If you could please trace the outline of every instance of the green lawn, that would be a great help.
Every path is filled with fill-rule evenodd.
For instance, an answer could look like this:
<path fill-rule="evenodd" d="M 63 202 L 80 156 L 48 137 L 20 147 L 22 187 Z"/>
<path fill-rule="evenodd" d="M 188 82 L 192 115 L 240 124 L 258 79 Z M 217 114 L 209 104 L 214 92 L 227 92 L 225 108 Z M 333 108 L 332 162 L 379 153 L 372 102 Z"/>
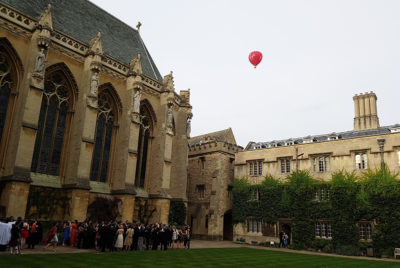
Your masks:
<path fill-rule="evenodd" d="M 239 248 L 229 249 L 225 248 L 223 249 L 201 249 L 158 251 L 119 253 L 97 253 L 77 254 L 15 255 L 0 255 L 0 267 L 51 267 L 55 268 L 62 267 L 109 267 L 113 268 L 128 267 L 238 267 L 321 267 L 348 267 L 355 268 L 360 267 L 364 268 L 373 267 L 400 267 L 400 263 L 379 261 L 359 260 L 344 258 L 310 255 L 244 248 Z"/>

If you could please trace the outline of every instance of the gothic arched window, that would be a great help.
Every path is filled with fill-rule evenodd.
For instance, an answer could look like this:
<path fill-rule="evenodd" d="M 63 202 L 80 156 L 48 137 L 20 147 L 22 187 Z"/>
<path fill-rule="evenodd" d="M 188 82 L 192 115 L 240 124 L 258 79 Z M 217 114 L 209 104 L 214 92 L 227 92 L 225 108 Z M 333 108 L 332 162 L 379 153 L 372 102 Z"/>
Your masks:
<path fill-rule="evenodd" d="M 55 71 L 46 71 L 46 73 L 44 89 L 38 124 L 38 128 L 35 145 L 31 168 L 31 171 L 39 173 L 58 176 L 60 173 L 60 165 L 62 161 L 62 154 L 65 140 L 68 132 L 69 113 L 67 112 L 72 108 L 73 102 L 73 91 L 65 73 L 57 67 Z"/>
<path fill-rule="evenodd" d="M 18 84 L 22 71 L 22 65 L 18 56 L 10 43 L 4 38 L 0 38 L 0 165 L 6 156 L 6 149 L 8 141 L 14 109 L 14 105 L 17 94 Z"/>
<path fill-rule="evenodd" d="M 0 141 L 1 141 L 7 115 L 8 106 L 12 88 L 14 83 L 13 84 L 12 71 L 12 66 L 5 50 L 1 46 L 0 57 Z"/>
<path fill-rule="evenodd" d="M 116 125 L 117 121 L 116 115 L 117 111 L 114 99 L 110 92 L 111 91 L 107 88 L 99 89 L 98 98 L 98 110 L 95 134 L 95 139 L 94 148 L 91 167 L 90 178 L 91 181 L 106 182 L 108 176 L 110 165 L 111 154 L 112 150 L 112 142 L 114 134 L 114 126 Z"/>
<path fill-rule="evenodd" d="M 145 185 L 146 174 L 147 164 L 149 158 L 148 153 L 150 149 L 151 138 L 153 131 L 153 122 L 151 114 L 151 108 L 150 104 L 146 101 L 142 103 L 140 109 L 140 114 L 141 120 L 139 133 L 138 144 L 138 149 L 136 170 L 135 181 L 135 186 L 138 187 L 143 188 Z"/>

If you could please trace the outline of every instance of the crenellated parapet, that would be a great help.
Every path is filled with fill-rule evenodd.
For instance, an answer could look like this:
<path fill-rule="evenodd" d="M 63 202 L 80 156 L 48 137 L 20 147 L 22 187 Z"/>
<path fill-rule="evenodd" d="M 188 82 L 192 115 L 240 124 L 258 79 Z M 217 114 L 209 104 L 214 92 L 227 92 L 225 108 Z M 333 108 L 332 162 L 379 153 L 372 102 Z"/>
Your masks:
<path fill-rule="evenodd" d="M 234 155 L 234 154 L 243 150 L 243 147 L 239 146 L 235 144 L 224 141 L 218 141 L 212 138 L 206 138 L 204 142 L 194 143 L 196 144 L 190 144 L 188 145 L 189 151 L 189 156 L 193 156 L 195 155 L 212 153 L 218 151 L 222 153 L 225 153 Z"/>

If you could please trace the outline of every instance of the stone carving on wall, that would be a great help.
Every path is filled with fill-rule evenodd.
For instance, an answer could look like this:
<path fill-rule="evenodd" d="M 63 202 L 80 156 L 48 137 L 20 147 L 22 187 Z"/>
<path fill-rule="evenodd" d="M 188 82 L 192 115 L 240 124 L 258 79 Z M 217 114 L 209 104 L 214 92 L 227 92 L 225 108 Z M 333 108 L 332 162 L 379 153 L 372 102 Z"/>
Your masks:
<path fill-rule="evenodd" d="M 187 138 L 190 138 L 191 128 L 191 117 L 188 117 L 187 119 L 186 132 Z"/>
<path fill-rule="evenodd" d="M 169 105 L 167 113 L 167 125 L 170 127 L 172 127 L 173 123 L 173 116 L 172 105 Z"/>
<path fill-rule="evenodd" d="M 142 73 L 141 56 L 142 55 L 138 54 L 137 57 L 132 59 L 130 63 L 130 73 L 136 75 L 142 75 L 143 71 Z"/>
<path fill-rule="evenodd" d="M 99 80 L 99 77 L 98 72 L 93 72 L 93 74 L 91 78 L 90 90 L 90 94 L 93 95 L 97 96 Z"/>
<path fill-rule="evenodd" d="M 171 101 L 168 102 L 167 115 L 167 120 L 166 124 L 167 128 L 167 133 L 173 135 L 173 120 L 174 122 L 173 113 L 173 102 Z"/>
<path fill-rule="evenodd" d="M 45 62 L 46 56 L 44 52 L 44 48 L 41 48 L 36 57 L 35 61 L 34 72 L 41 73 L 43 72 L 45 66 Z"/>
<path fill-rule="evenodd" d="M 171 70 L 170 74 L 166 75 L 163 79 L 163 83 L 165 90 L 170 91 L 174 91 L 174 84 L 173 77 L 173 73 Z"/>
<path fill-rule="evenodd" d="M 140 105 L 141 97 L 141 93 L 139 89 L 137 89 L 134 96 L 133 101 L 133 112 L 136 113 L 140 113 Z"/>
<path fill-rule="evenodd" d="M 87 97 L 87 105 L 92 108 L 96 109 L 98 106 L 97 99 L 98 101 L 98 94 L 99 76 L 99 72 L 95 70 L 95 71 L 92 72 L 92 75 L 90 81 L 90 91 Z"/>
<path fill-rule="evenodd" d="M 90 51 L 95 53 L 96 54 L 102 54 L 103 52 L 101 38 L 101 34 L 99 31 L 98 33 L 90 42 Z"/>
<path fill-rule="evenodd" d="M 133 105 L 131 111 L 131 120 L 134 122 L 139 123 L 141 122 L 140 111 L 141 94 L 142 95 L 140 88 L 137 88 L 134 95 L 133 96 Z"/>

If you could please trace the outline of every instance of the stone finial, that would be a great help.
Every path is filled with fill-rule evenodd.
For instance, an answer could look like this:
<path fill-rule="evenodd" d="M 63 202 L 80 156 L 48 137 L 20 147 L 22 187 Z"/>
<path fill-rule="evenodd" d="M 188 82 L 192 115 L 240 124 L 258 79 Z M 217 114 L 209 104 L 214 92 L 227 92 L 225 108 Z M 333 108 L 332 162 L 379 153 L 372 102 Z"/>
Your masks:
<path fill-rule="evenodd" d="M 101 34 L 99 31 L 98 33 L 90 42 L 89 50 L 92 52 L 94 52 L 96 54 L 103 54 L 102 43 L 101 38 Z"/>
<path fill-rule="evenodd" d="M 142 24 L 139 20 L 138 23 L 136 27 L 138 31 L 139 31 Z"/>
<path fill-rule="evenodd" d="M 37 30 L 41 31 L 40 32 L 37 41 L 38 47 L 47 50 L 51 43 L 51 33 L 53 29 L 52 20 L 51 9 L 51 5 L 49 4 L 47 8 L 44 10 L 39 19 L 37 26 Z"/>
<path fill-rule="evenodd" d="M 171 70 L 170 74 L 164 76 L 163 81 L 163 83 L 165 90 L 170 91 L 172 91 L 173 93 L 174 89 L 173 73 Z"/>
<path fill-rule="evenodd" d="M 51 4 L 48 4 L 47 8 L 44 10 L 39 19 L 38 25 L 42 26 L 43 28 L 47 28 L 52 30 L 53 28 L 52 21 L 51 8 Z"/>
<path fill-rule="evenodd" d="M 137 56 L 138 57 L 133 58 L 130 63 L 130 73 L 133 74 L 137 75 L 141 75 L 143 74 L 141 60 L 141 56 L 139 52 Z"/>

